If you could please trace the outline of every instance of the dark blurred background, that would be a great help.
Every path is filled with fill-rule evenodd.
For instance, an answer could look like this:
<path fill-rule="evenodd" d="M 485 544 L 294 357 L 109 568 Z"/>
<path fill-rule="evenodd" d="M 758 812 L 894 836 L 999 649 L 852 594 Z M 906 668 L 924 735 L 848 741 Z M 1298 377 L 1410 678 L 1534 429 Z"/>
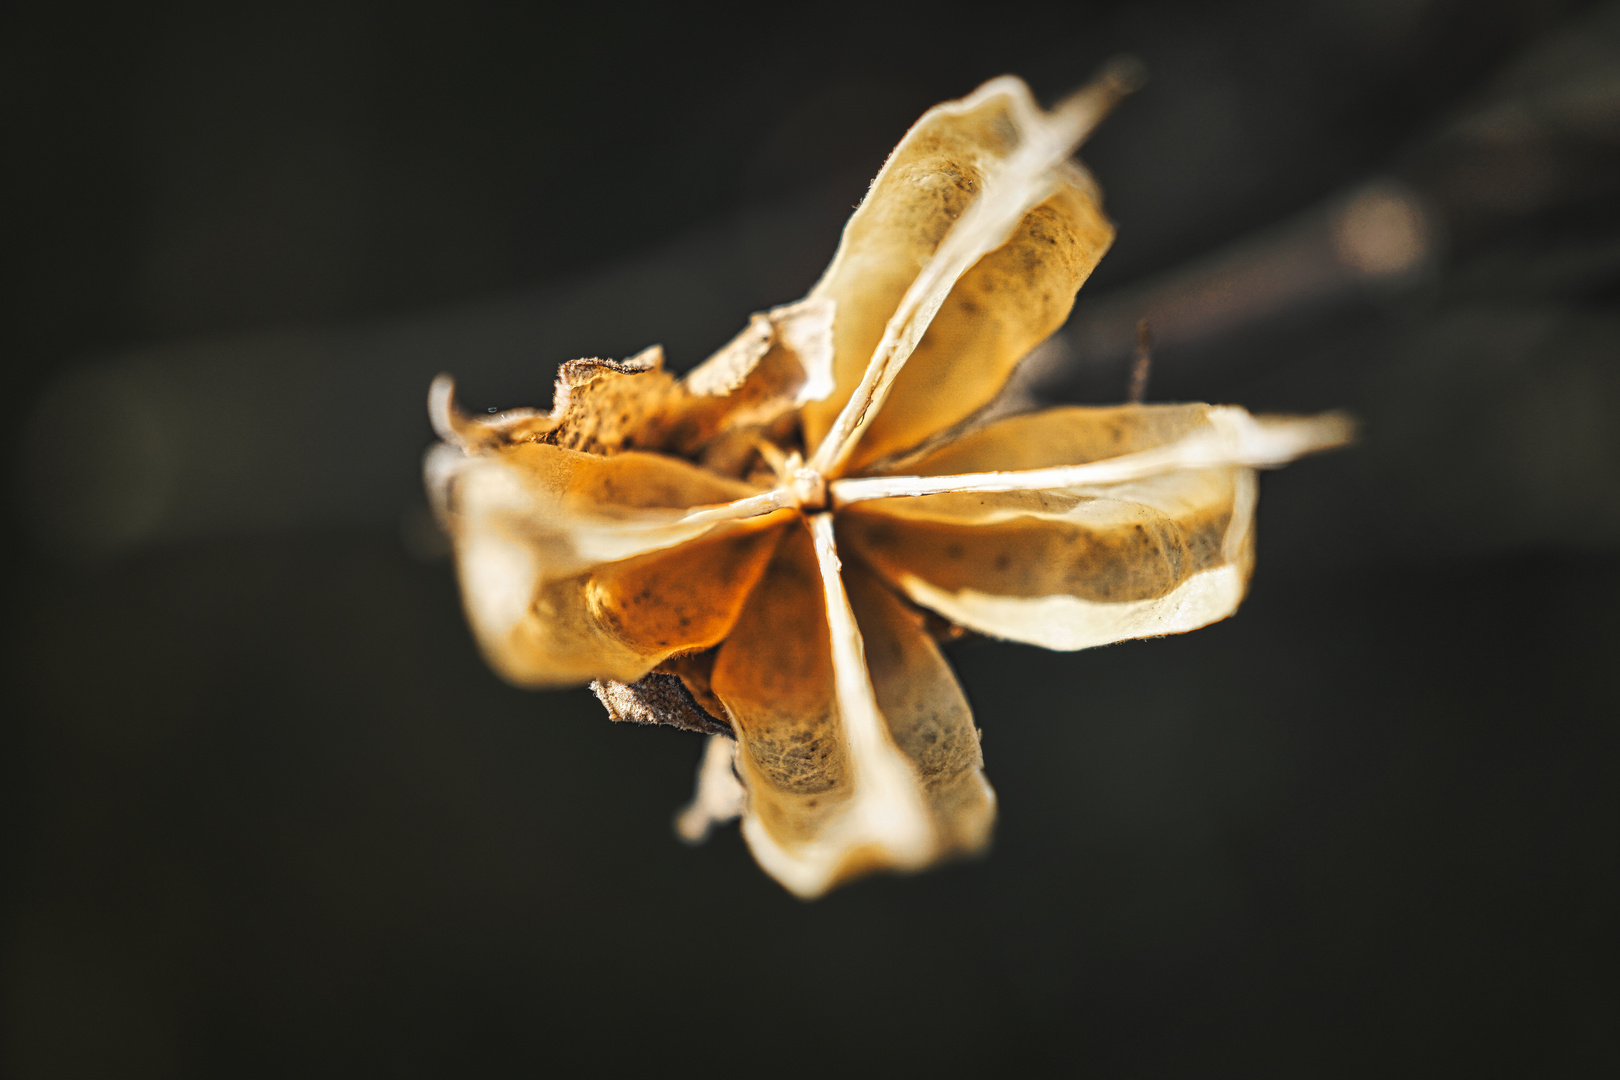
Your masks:
<path fill-rule="evenodd" d="M 327 1 L 304 5 L 8 5 L 0 19 L 6 174 L 9 640 L 2 739 L 4 1068 L 12 1076 L 497 1075 L 557 1066 L 962 1075 L 1065 1067 L 1099 1076 L 1614 1075 L 1620 1060 L 1616 607 L 1620 591 L 1620 4 L 1522 0 L 987 4 L 979 12 L 834 4 L 773 6 L 740 20 L 694 9 Z M 1013 71 L 1050 102 L 1119 51 L 1139 54 L 1153 76 L 1086 148 L 1121 232 L 1030 388 L 1051 400 L 1118 401 L 1137 318 L 1149 316 L 1158 339 L 1150 398 L 1232 401 L 1267 410 L 1353 409 L 1366 426 L 1360 446 L 1265 477 L 1254 592 L 1235 619 L 1190 635 L 1066 655 L 981 641 L 954 647 L 1004 809 L 991 856 L 910 879 L 871 879 L 807 906 L 757 871 L 733 828 L 693 851 L 671 835 L 702 745 L 683 731 L 612 726 L 585 692 L 523 693 L 500 684 L 474 653 L 418 481 L 427 380 L 449 369 L 473 405 L 545 404 L 557 362 L 663 343 L 675 367 L 693 365 L 759 309 L 804 294 L 886 151 L 926 106 Z"/>

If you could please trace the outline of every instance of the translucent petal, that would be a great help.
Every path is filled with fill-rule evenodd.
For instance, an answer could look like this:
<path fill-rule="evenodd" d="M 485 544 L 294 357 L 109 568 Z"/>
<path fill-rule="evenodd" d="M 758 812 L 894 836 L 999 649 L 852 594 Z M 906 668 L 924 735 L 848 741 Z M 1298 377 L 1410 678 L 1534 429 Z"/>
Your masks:
<path fill-rule="evenodd" d="M 744 813 L 747 802 L 746 793 L 737 779 L 734 770 L 736 742 L 725 735 L 710 735 L 698 772 L 696 787 L 692 801 L 676 816 L 675 827 L 677 835 L 690 844 L 702 843 L 715 826 L 732 821 Z"/>
<path fill-rule="evenodd" d="M 790 424 L 793 410 L 832 391 L 833 329 L 836 305 L 832 299 L 810 299 L 754 315 L 748 328 L 687 375 L 663 404 L 661 412 L 638 437 L 637 445 L 654 446 L 688 456 L 702 456 L 706 463 L 724 472 L 735 471 L 752 458 L 761 435 L 784 420 Z"/>
<path fill-rule="evenodd" d="M 941 296 L 921 299 L 924 332 L 855 452 L 852 467 L 907 447 L 976 411 L 993 398 L 1020 358 L 1065 321 L 1076 290 L 1109 246 L 1114 230 L 1102 215 L 1095 185 L 1081 168 L 1019 154 L 1055 126 L 1018 79 L 1000 78 L 966 98 L 933 108 L 915 125 L 892 154 L 846 228 L 838 253 L 810 297 L 837 299 L 835 393 L 803 408 L 807 446 L 818 445 L 860 381 L 902 300 L 952 228 L 978 198 L 1010 202 L 1012 233 L 991 229 L 978 238 L 959 269 L 937 284 Z"/>
<path fill-rule="evenodd" d="M 1110 407 L 1064 406 L 1008 417 L 968 432 L 918 458 L 900 461 L 883 472 L 930 476 L 995 471 L 1035 469 L 1092 462 L 1169 444 L 1205 425 L 1209 406 L 1200 403 L 1184 404 L 1126 405 Z"/>
<path fill-rule="evenodd" d="M 453 380 L 439 375 L 429 392 L 429 414 L 437 433 L 448 443 L 471 453 L 534 440 L 606 456 L 633 449 L 667 451 L 694 457 L 717 438 L 737 430 L 766 428 L 802 405 L 832 392 L 833 299 L 810 299 L 755 315 L 746 330 L 679 382 L 663 369 L 662 349 L 656 345 L 625 361 L 586 359 L 570 361 L 559 368 L 551 413 L 521 408 L 490 416 L 468 415 L 455 405 Z"/>
<path fill-rule="evenodd" d="M 724 636 L 769 559 L 784 512 L 719 522 L 687 508 L 747 497 L 752 489 L 671 458 L 634 452 L 605 457 L 526 442 L 487 455 L 464 455 L 445 447 L 430 460 L 429 475 L 456 548 L 464 602 L 469 620 L 491 664 L 512 682 L 533 686 L 563 685 L 603 678 L 632 683 L 671 654 L 712 646 Z"/>
<path fill-rule="evenodd" d="M 853 795 L 848 751 L 839 722 L 830 641 L 816 561 L 805 529 L 790 527 L 767 572 L 718 653 L 710 686 L 724 705 L 739 743 L 736 765 L 750 796 L 743 832 L 761 865 L 792 891 L 804 896 L 816 895 L 830 887 L 848 853 L 828 843 Z"/>
<path fill-rule="evenodd" d="M 895 742 L 910 761 L 924 784 L 925 798 L 934 821 L 941 851 L 974 852 L 987 845 L 995 815 L 995 796 L 983 775 L 979 739 L 968 703 L 952 671 L 932 637 L 926 632 L 921 614 L 907 607 L 877 576 L 854 559 L 846 562 L 845 581 L 865 645 L 865 656 L 879 709 Z"/>
<path fill-rule="evenodd" d="M 737 767 L 750 794 L 744 834 L 761 865 L 794 893 L 809 898 L 860 874 L 880 869 L 915 870 L 953 852 L 978 850 L 986 843 L 994 814 L 994 796 L 983 779 L 977 737 L 967 705 L 948 667 L 916 618 L 869 571 L 851 566 L 852 593 L 846 597 L 826 518 L 813 519 L 814 545 L 805 531 L 794 527 L 718 655 L 711 686 L 725 707 L 739 742 Z"/>
<path fill-rule="evenodd" d="M 1252 562 L 1253 469 L 1223 466 L 1172 471 L 1115 484 L 1000 492 L 953 492 L 859 503 L 840 512 L 839 527 L 848 545 L 915 601 L 957 623 L 986 634 L 1061 649 L 1077 649 L 1128 638 L 1186 631 L 1230 615 L 1243 596 Z M 1167 406 L 1158 408 L 1062 409 L 1002 420 L 914 464 L 929 472 L 1043 468 L 1058 460 L 1076 463 L 1141 451 L 1196 435 L 1209 423 L 1208 406 Z"/>
<path fill-rule="evenodd" d="M 825 397 L 833 390 L 833 330 L 837 305 L 832 299 L 809 299 L 753 316 L 747 329 L 681 380 L 681 389 L 693 399 L 727 402 L 722 423 L 728 425 L 769 423 L 791 408 Z"/>

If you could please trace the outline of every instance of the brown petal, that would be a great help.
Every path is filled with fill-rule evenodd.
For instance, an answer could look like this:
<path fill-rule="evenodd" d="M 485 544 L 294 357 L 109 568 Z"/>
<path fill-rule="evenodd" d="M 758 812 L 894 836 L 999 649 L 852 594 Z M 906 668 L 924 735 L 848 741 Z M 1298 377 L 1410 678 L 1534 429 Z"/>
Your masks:
<path fill-rule="evenodd" d="M 662 349 L 654 345 L 626 361 L 583 359 L 563 363 L 557 376 L 550 430 L 539 437 L 558 446 L 598 454 L 613 454 L 632 446 L 647 444 L 640 439 L 642 430 L 658 418 L 674 389 L 674 377 L 664 371 Z"/>
<path fill-rule="evenodd" d="M 744 331 L 673 387 L 634 433 L 633 444 L 702 459 L 707 468 L 735 476 L 757 459 L 756 450 L 761 438 L 777 427 L 793 426 L 793 411 L 807 401 L 830 392 L 834 303 L 830 300 L 808 300 L 755 315 Z"/>
<path fill-rule="evenodd" d="M 837 305 L 832 299 L 809 299 L 752 316 L 750 326 L 681 381 L 680 388 L 688 402 L 681 405 L 691 418 L 674 447 L 688 453 L 708 441 L 702 436 L 704 425 L 712 432 L 735 426 L 766 426 L 797 406 L 832 392 L 833 329 Z"/>
<path fill-rule="evenodd" d="M 889 473 L 933 476 L 1009 470 L 1022 470 L 1079 464 L 1106 459 L 1171 443 L 1203 426 L 1210 406 L 1197 404 L 1126 405 L 1109 407 L 1062 406 L 1004 418 L 967 433 L 914 459 L 906 459 L 882 471 Z"/>
<path fill-rule="evenodd" d="M 987 844 L 995 814 L 995 795 L 983 776 L 979 738 L 968 703 L 950 667 L 926 628 L 924 615 L 906 606 L 873 572 L 853 560 L 846 563 L 845 580 L 865 645 L 865 655 L 879 707 L 895 742 L 912 763 L 924 785 L 925 797 L 939 834 L 941 851 L 975 852 Z"/>
<path fill-rule="evenodd" d="M 511 575 L 510 584 L 516 594 L 529 598 L 513 620 L 499 600 L 485 606 L 478 592 L 503 583 L 495 575 L 508 567 L 468 566 L 468 560 L 488 557 L 488 548 L 477 548 L 464 558 L 462 580 L 468 616 L 492 665 L 508 680 L 523 686 L 560 686 L 603 678 L 634 683 L 673 654 L 714 646 L 725 637 L 767 563 L 780 533 L 781 520 L 772 517 L 719 526 L 706 535 L 670 549 L 596 567 L 556 581 L 533 572 Z"/>
<path fill-rule="evenodd" d="M 794 892 L 811 895 L 827 887 L 838 867 L 825 865 L 839 854 L 818 851 L 818 841 L 835 827 L 852 796 L 847 749 L 839 725 L 829 636 L 814 553 L 805 529 L 793 526 L 784 537 L 771 564 L 718 653 L 711 681 L 712 690 L 725 706 L 739 742 L 737 765 L 749 793 L 747 838 L 764 867 Z"/>
<path fill-rule="evenodd" d="M 428 409 L 429 419 L 436 433 L 449 445 L 469 453 L 486 451 L 508 442 L 551 430 L 555 425 L 550 419 L 532 408 L 518 408 L 491 415 L 471 415 L 460 408 L 455 395 L 455 384 L 452 376 L 440 373 L 429 388 Z"/>
<path fill-rule="evenodd" d="M 611 719 L 618 722 L 673 726 L 712 735 L 730 735 L 729 723 L 710 714 L 697 700 L 678 675 L 652 671 L 633 683 L 625 683 L 614 680 L 595 680 L 589 686 L 607 710 Z"/>
<path fill-rule="evenodd" d="M 454 383 L 448 375 L 438 375 L 429 393 L 429 415 L 437 433 L 448 443 L 469 452 L 487 451 L 507 444 L 540 440 L 562 447 L 599 454 L 612 454 L 628 447 L 648 444 L 637 437 L 655 423 L 674 390 L 674 377 L 663 370 L 662 348 L 653 346 L 627 360 L 580 359 L 567 362 L 560 366 L 555 384 L 553 409 L 548 415 L 528 408 L 510 410 L 493 416 L 467 415 L 454 402 Z"/>
<path fill-rule="evenodd" d="M 1095 185 L 1078 166 L 1059 167 L 1054 192 L 1026 215 L 1008 240 L 972 265 L 951 289 L 855 453 L 855 466 L 904 448 L 976 411 L 993 398 L 1019 360 L 1066 319 L 1075 292 L 1110 244 L 1114 230 L 1102 215 Z M 819 443 L 862 376 L 904 294 L 963 212 L 1046 118 L 1017 79 L 997 79 L 963 100 L 930 109 L 896 148 L 850 222 L 834 260 L 810 296 L 837 299 L 835 372 L 838 391 L 803 410 L 807 446 Z"/>
<path fill-rule="evenodd" d="M 769 559 L 784 512 L 715 524 L 683 508 L 743 495 L 752 489 L 668 457 L 632 452 L 604 458 L 539 443 L 523 443 L 491 454 L 465 455 L 445 446 L 430 457 L 429 477 L 454 542 L 468 617 L 492 665 L 512 682 L 536 686 L 561 685 L 603 678 L 632 683 L 671 654 L 709 647 L 722 639 Z"/>
<path fill-rule="evenodd" d="M 824 516 L 811 520 L 816 545 L 803 529 L 790 529 L 769 572 L 718 653 L 711 686 L 728 711 L 740 744 L 736 764 L 750 795 L 743 832 L 760 864 L 790 890 L 808 899 L 858 875 L 880 869 L 915 870 L 953 851 L 972 850 L 984 845 L 993 815 L 993 796 L 980 775 L 977 739 L 965 701 L 944 662 L 916 619 L 867 572 L 853 568 L 858 592 L 846 598 Z M 864 649 L 874 650 L 870 675 Z M 850 600 L 860 605 L 859 627 Z"/>
<path fill-rule="evenodd" d="M 1244 594 L 1252 559 L 1253 469 L 1227 466 L 1173 471 L 1125 483 L 1032 491 L 958 492 L 863 502 L 840 512 L 839 526 L 848 543 L 913 600 L 972 630 L 1053 648 L 1076 649 L 1128 638 L 1186 631 L 1230 615 Z M 1047 467 L 1055 461 L 1074 463 L 1141 450 L 1194 433 L 1206 422 L 1207 406 L 1171 406 L 1152 409 L 1061 409 L 997 422 L 917 464 L 933 473 Z"/>

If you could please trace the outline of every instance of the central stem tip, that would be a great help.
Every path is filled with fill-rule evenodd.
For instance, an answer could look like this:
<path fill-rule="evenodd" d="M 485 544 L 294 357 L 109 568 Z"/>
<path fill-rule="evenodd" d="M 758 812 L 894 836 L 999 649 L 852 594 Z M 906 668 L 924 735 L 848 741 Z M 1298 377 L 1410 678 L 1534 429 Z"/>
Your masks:
<path fill-rule="evenodd" d="M 806 514 L 816 513 L 825 509 L 827 504 L 827 487 L 826 480 L 819 471 L 809 468 L 799 468 L 793 472 L 791 488 L 796 502 L 800 511 Z"/>

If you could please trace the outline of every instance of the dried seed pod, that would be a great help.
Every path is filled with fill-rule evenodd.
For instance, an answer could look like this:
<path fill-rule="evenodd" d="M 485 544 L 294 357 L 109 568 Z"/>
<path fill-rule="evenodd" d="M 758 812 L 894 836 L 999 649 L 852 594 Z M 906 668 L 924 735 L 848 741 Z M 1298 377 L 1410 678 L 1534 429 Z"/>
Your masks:
<path fill-rule="evenodd" d="M 1256 471 L 1347 440 L 1343 418 L 1253 418 L 1238 408 L 1201 405 L 1064 407 L 977 423 L 1021 359 L 1066 319 L 1075 292 L 1113 239 L 1095 183 L 1068 157 L 1125 87 L 1113 74 L 1045 113 L 1018 79 L 1003 78 L 928 112 L 902 140 L 851 220 L 832 264 L 806 300 L 754 316 L 738 337 L 681 380 L 666 373 L 656 347 L 624 362 L 577 360 L 562 366 L 552 409 L 469 418 L 456 409 L 449 379 L 436 381 L 429 404 L 443 442 L 428 455 L 427 484 L 455 547 L 468 620 L 493 667 L 517 684 L 540 687 L 590 682 L 614 719 L 674 725 L 711 734 L 696 799 L 677 824 L 682 836 L 699 840 L 714 822 L 736 814 L 761 866 L 804 898 L 873 869 L 914 870 L 987 844 L 995 808 L 968 704 L 935 641 L 963 629 L 1063 650 L 1191 629 L 1228 615 L 1242 598 L 1251 568 Z"/>

